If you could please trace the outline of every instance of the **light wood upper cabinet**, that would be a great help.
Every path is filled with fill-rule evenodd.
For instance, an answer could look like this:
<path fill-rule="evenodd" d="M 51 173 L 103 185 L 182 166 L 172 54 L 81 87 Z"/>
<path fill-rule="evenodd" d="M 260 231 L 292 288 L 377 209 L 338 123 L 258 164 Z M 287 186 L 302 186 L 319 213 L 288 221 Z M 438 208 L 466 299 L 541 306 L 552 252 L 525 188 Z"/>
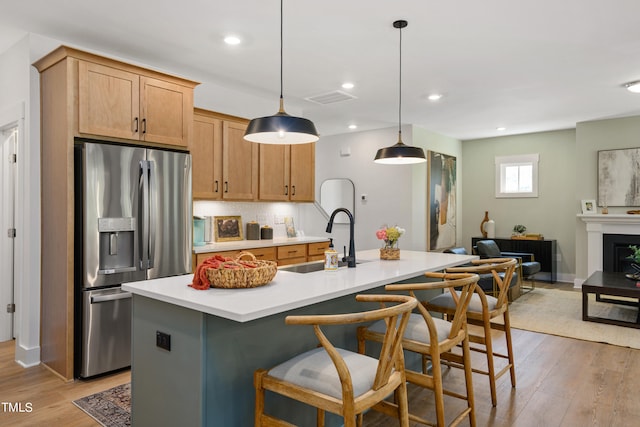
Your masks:
<path fill-rule="evenodd" d="M 193 137 L 190 149 L 192 156 L 192 191 L 194 199 L 221 199 L 223 186 L 222 179 L 222 120 L 209 116 L 205 112 L 201 113 L 196 109 L 194 113 Z"/>
<path fill-rule="evenodd" d="M 246 141 L 243 137 L 248 123 L 243 123 L 228 121 L 223 121 L 223 128 L 223 199 L 238 200 L 253 200 L 257 197 L 258 185 L 258 144 Z"/>
<path fill-rule="evenodd" d="M 289 145 L 259 144 L 259 200 L 282 201 L 288 201 L 290 192 L 290 155 L 291 151 Z"/>
<path fill-rule="evenodd" d="M 139 75 L 94 63 L 79 61 L 79 89 L 78 93 L 79 111 L 78 116 L 79 132 L 88 134 L 113 136 L 117 138 L 138 139 L 138 133 L 139 123 L 134 123 L 139 117 Z"/>
<path fill-rule="evenodd" d="M 315 182 L 315 143 L 308 144 L 282 145 L 260 144 L 259 195 L 259 200 L 282 201 L 298 201 L 303 202 L 315 200 L 314 188 Z"/>
<path fill-rule="evenodd" d="M 258 144 L 243 139 L 248 120 L 195 107 L 192 143 L 189 148 L 192 155 L 193 169 L 192 182 L 194 199 L 223 200 L 247 200 L 313 202 L 315 198 L 315 143 L 287 145 Z"/>
<path fill-rule="evenodd" d="M 290 166 L 290 201 L 311 202 L 315 201 L 315 143 L 310 143 L 306 144 L 291 145 Z"/>
<path fill-rule="evenodd" d="M 186 86 L 122 69 L 91 62 L 80 60 L 78 64 L 78 133 L 130 139 L 184 147 L 188 147 L 193 119 L 193 87 Z"/>

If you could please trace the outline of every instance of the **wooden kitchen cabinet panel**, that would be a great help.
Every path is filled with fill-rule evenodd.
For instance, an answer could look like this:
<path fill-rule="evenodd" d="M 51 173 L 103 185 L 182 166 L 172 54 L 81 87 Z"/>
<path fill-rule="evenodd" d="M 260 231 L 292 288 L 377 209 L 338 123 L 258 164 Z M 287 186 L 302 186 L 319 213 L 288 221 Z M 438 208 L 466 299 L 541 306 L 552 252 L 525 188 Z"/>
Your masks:
<path fill-rule="evenodd" d="M 329 242 L 319 242 L 313 243 L 308 244 L 308 252 L 307 257 L 308 261 L 324 260 L 324 253 L 329 247 Z"/>
<path fill-rule="evenodd" d="M 149 77 L 141 76 L 140 87 L 141 120 L 140 139 L 146 141 L 184 147 L 186 148 L 189 144 L 193 115 L 193 90 L 180 85 Z"/>
<path fill-rule="evenodd" d="M 267 201 L 289 201 L 290 195 L 290 145 L 263 144 L 259 144 L 259 199 Z"/>
<path fill-rule="evenodd" d="M 277 246 L 277 255 L 278 261 L 291 258 L 297 258 L 304 257 L 305 260 L 301 262 L 306 262 L 307 250 L 307 244 L 296 244 L 298 245 L 293 245 Z"/>
<path fill-rule="evenodd" d="M 315 143 L 308 144 L 282 145 L 260 144 L 259 179 L 259 199 L 267 201 L 288 201 L 311 202 L 315 200 Z"/>
<path fill-rule="evenodd" d="M 290 183 L 291 187 L 290 196 L 290 201 L 305 202 L 311 202 L 315 201 L 315 143 L 310 143 L 306 144 L 291 145 L 290 164 Z"/>
<path fill-rule="evenodd" d="M 193 117 L 193 85 L 183 85 L 112 66 L 88 61 L 78 60 L 78 133 L 84 134 L 136 140 L 176 146 L 187 148 L 191 136 Z"/>
<path fill-rule="evenodd" d="M 277 252 L 275 247 L 262 247 L 260 248 L 252 248 L 244 250 L 244 252 L 251 252 L 255 256 L 257 260 L 270 261 L 277 261 Z M 195 272 L 197 265 L 201 264 L 205 260 L 215 255 L 219 255 L 231 258 L 235 258 L 243 251 L 239 250 L 232 250 L 230 251 L 212 252 L 195 254 L 194 257 L 193 271 Z M 242 259 L 250 259 L 248 256 Z"/>
<path fill-rule="evenodd" d="M 190 150 L 192 157 L 192 191 L 194 199 L 221 199 L 222 193 L 222 120 L 212 117 L 202 110 L 195 109 L 194 113 L 193 136 L 192 143 Z"/>
<path fill-rule="evenodd" d="M 253 200 L 257 198 L 258 186 L 258 161 L 259 149 L 258 144 L 247 141 L 243 138 L 247 125 L 247 123 L 224 121 L 223 126 L 223 199 L 238 200 Z"/>
<path fill-rule="evenodd" d="M 111 136 L 116 138 L 139 139 L 139 75 L 122 70 L 90 62 L 79 61 L 79 83 L 78 100 L 79 106 L 78 119 L 79 133 Z"/>

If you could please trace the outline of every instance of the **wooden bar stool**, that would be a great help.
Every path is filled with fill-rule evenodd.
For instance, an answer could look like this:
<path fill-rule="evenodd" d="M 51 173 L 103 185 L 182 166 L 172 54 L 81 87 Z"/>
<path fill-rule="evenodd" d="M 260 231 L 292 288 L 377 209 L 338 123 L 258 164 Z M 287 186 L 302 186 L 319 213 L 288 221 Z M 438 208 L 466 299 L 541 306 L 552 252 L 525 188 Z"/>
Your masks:
<path fill-rule="evenodd" d="M 513 258 L 493 258 L 472 261 L 472 266 L 447 268 L 447 272 L 461 272 L 481 274 L 490 272 L 493 276 L 499 291 L 496 297 L 487 295 L 479 286 L 475 286 L 475 291 L 467 310 L 467 324 L 481 326 L 483 331 L 482 335 L 469 332 L 470 342 L 477 345 L 471 345 L 471 350 L 487 354 L 487 371 L 475 368 L 473 372 L 488 375 L 493 406 L 497 405 L 496 388 L 496 380 L 508 371 L 510 372 L 512 388 L 516 386 L 516 378 L 508 308 L 507 293 L 517 265 L 517 260 Z M 447 316 L 455 315 L 457 306 L 450 294 L 442 294 L 432 299 L 426 303 L 426 308 L 430 311 L 443 313 Z M 498 353 L 494 352 L 491 331 L 493 329 L 503 331 L 506 340 L 507 354 Z M 500 371 L 496 372 L 495 362 L 496 358 L 507 359 L 507 364 Z M 461 367 L 454 359 L 446 364 L 456 367 Z M 491 320 L 502 316 L 503 324 L 497 323 Z M 449 357 L 443 355 L 443 360 Z"/>
<path fill-rule="evenodd" d="M 421 354 L 423 358 L 422 372 L 416 372 L 405 367 L 407 381 L 435 392 L 436 424 L 416 414 L 409 413 L 410 420 L 423 424 L 441 427 L 448 425 L 458 425 L 468 416 L 471 427 L 476 425 L 475 418 L 469 340 L 467 332 L 466 315 L 468 306 L 474 294 L 474 290 L 479 278 L 478 274 L 460 273 L 425 273 L 425 277 L 442 279 L 443 280 L 423 283 L 395 284 L 385 286 L 386 291 L 408 291 L 412 297 L 416 297 L 415 291 L 438 289 L 446 289 L 455 306 L 453 321 L 432 317 L 425 307 L 423 303 L 417 305 L 419 311 L 411 314 L 402 342 L 403 350 Z M 441 355 L 448 353 L 456 346 L 462 346 L 462 356 L 456 357 L 456 361 L 465 368 L 466 395 L 444 389 L 441 368 Z M 368 327 L 359 327 L 357 332 L 358 340 L 358 351 L 364 354 L 366 341 L 384 342 L 387 325 L 379 321 Z M 467 401 L 466 408 L 460 412 L 450 424 L 445 424 L 444 394 Z M 385 401 L 375 409 L 393 416 L 397 411 L 397 403 Z M 431 375 L 429 375 L 426 368 L 426 358 L 432 361 Z"/>
<path fill-rule="evenodd" d="M 417 300 L 409 296 L 385 294 L 381 295 L 356 295 L 357 301 L 382 303 L 383 308 L 357 313 L 329 315 L 286 316 L 285 323 L 292 325 L 312 325 L 321 346 L 297 356 L 269 370 L 260 369 L 254 372 L 254 384 L 256 392 L 255 411 L 255 426 L 292 426 L 292 424 L 264 413 L 264 399 L 266 390 L 300 401 L 317 408 L 317 426 L 324 426 L 325 410 L 343 416 L 345 427 L 362 426 L 362 412 L 375 406 L 393 392 L 398 402 L 397 414 L 400 426 L 409 427 L 406 383 L 401 338 L 408 322 L 410 313 L 417 305 Z M 384 338 L 380 355 L 378 359 L 347 350 L 334 347 L 322 331 L 320 325 L 340 325 L 379 321 L 390 325 Z M 394 303 L 393 307 L 385 307 L 384 303 Z"/>

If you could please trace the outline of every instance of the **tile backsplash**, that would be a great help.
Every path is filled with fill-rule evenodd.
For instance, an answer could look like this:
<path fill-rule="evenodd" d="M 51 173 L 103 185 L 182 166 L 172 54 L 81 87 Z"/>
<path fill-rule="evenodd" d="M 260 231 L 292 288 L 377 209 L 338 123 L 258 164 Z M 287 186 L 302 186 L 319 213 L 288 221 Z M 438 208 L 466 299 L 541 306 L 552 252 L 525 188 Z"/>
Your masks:
<path fill-rule="evenodd" d="M 247 222 L 254 221 L 258 222 L 261 226 L 268 225 L 274 229 L 274 238 L 281 238 L 287 237 L 284 221 L 284 217 L 292 217 L 298 235 L 304 235 L 304 228 L 301 220 L 300 205 L 295 203 L 256 202 L 202 201 L 194 201 L 193 206 L 193 216 L 241 216 L 244 234 Z"/>

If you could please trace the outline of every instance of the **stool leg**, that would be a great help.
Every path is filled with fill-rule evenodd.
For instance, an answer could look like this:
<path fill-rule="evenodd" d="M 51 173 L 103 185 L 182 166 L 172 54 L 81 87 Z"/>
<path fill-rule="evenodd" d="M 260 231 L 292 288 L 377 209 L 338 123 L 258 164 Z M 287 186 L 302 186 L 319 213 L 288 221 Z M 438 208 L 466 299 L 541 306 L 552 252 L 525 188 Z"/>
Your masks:
<path fill-rule="evenodd" d="M 503 313 L 504 325 L 504 331 L 506 340 L 507 348 L 508 359 L 510 366 L 510 374 L 512 387 L 516 387 L 516 379 L 515 366 L 512 341 L 509 314 L 508 310 Z"/>
<path fill-rule="evenodd" d="M 492 406 L 497 406 L 497 399 L 496 384 L 495 371 L 493 351 L 492 340 L 492 336 L 489 315 L 488 317 L 488 313 L 483 313 L 484 342 L 485 342 L 487 360 L 488 368 L 488 374 L 491 394 Z"/>
<path fill-rule="evenodd" d="M 475 405 L 473 388 L 472 379 L 472 368 L 471 361 L 469 340 L 467 335 L 464 340 L 462 344 L 463 359 L 464 367 L 466 390 L 467 395 L 468 407 L 470 408 L 469 417 L 470 427 L 476 427 L 475 410 Z"/>

